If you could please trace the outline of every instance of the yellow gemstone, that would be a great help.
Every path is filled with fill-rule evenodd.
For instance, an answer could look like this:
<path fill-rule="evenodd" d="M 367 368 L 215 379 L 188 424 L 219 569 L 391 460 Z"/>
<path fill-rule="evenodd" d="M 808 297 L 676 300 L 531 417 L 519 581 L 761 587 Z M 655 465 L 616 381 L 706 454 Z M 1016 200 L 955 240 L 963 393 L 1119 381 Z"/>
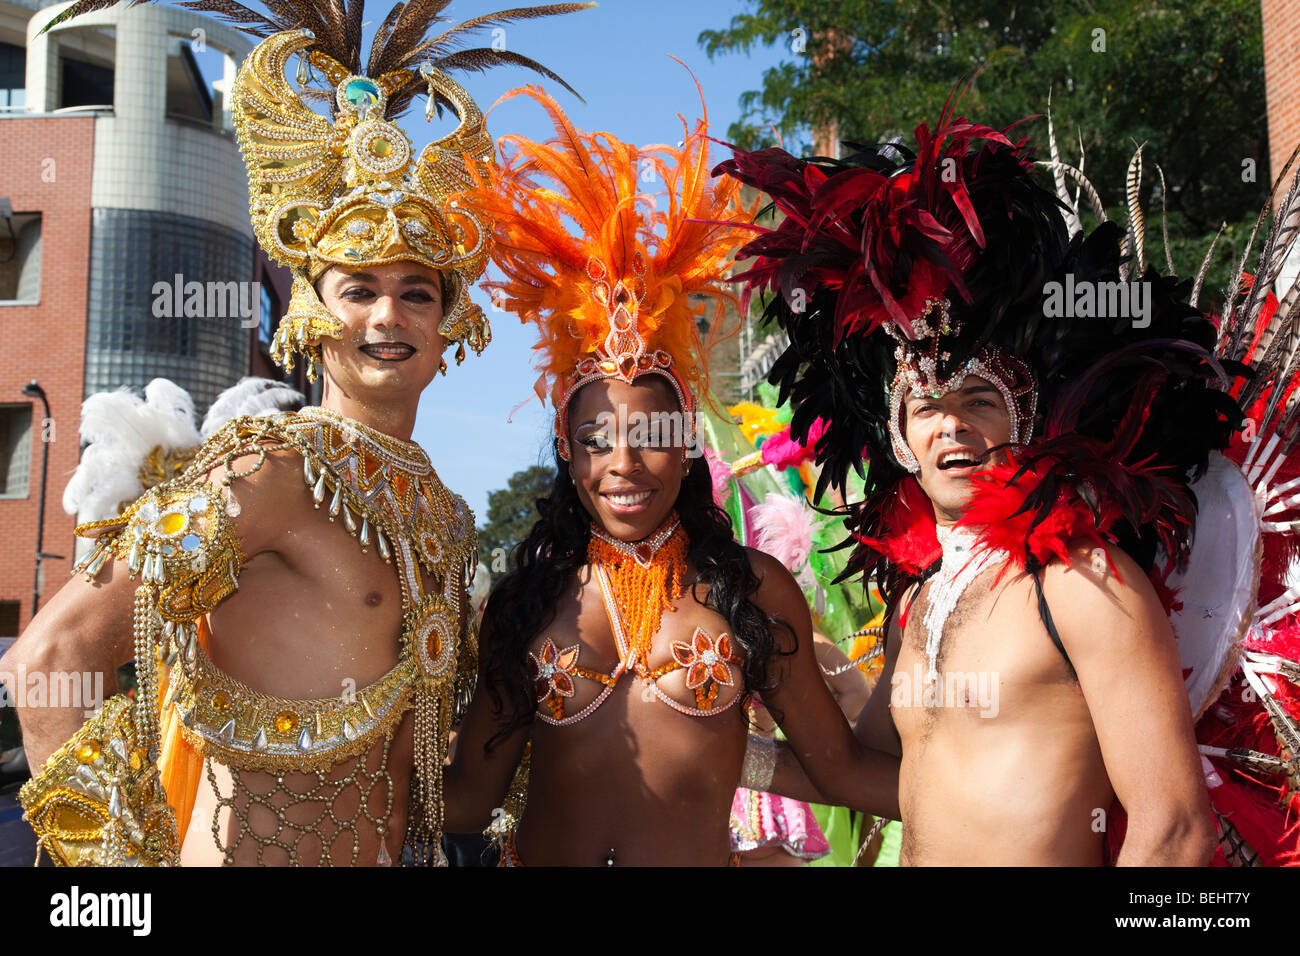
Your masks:
<path fill-rule="evenodd" d="M 87 764 L 93 763 L 101 755 L 101 745 L 98 740 L 92 739 L 85 739 L 77 747 L 75 751 L 75 756 L 80 763 Z"/>
<path fill-rule="evenodd" d="M 294 732 L 298 725 L 298 717 L 293 711 L 283 711 L 275 715 L 274 720 L 274 725 L 277 732 L 283 735 L 288 735 Z"/>
<path fill-rule="evenodd" d="M 223 690 L 219 690 L 213 695 L 212 702 L 213 708 L 219 712 L 225 712 L 229 710 L 232 702 L 229 695 Z"/>
<path fill-rule="evenodd" d="M 426 641 L 426 648 L 431 659 L 436 659 L 440 656 L 442 648 L 442 642 L 439 634 L 435 631 L 429 635 Z"/>
<path fill-rule="evenodd" d="M 371 141 L 370 148 L 372 153 L 377 156 L 382 157 L 387 156 L 392 150 L 392 146 L 388 139 L 381 137 L 377 137 Z"/>
<path fill-rule="evenodd" d="M 129 763 L 132 770 L 138 772 L 144 766 L 146 755 L 145 749 L 141 747 L 133 751 L 130 756 Z"/>
<path fill-rule="evenodd" d="M 173 535 L 182 530 L 185 526 L 186 520 L 184 515 L 176 512 L 170 512 L 165 514 L 157 521 L 156 526 L 157 530 L 166 535 Z"/>

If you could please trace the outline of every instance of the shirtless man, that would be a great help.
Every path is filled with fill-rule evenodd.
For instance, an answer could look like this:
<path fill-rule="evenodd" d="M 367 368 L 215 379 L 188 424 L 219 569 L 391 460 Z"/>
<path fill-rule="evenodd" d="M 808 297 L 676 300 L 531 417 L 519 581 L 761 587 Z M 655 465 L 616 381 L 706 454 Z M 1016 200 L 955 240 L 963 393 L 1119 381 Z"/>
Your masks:
<path fill-rule="evenodd" d="M 1072 565 L 1052 561 L 1044 571 L 1043 589 L 1067 659 L 1055 648 L 1039 618 L 1035 588 L 1030 576 L 1007 571 L 1003 562 L 988 567 L 966 588 L 946 623 L 937 660 L 941 685 L 927 695 L 926 615 L 933 583 L 928 581 L 905 596 L 906 628 L 901 627 L 898 607 L 891 613 L 882 678 L 857 726 L 860 740 L 901 755 L 900 802 L 904 826 L 901 862 L 906 865 L 1098 865 L 1104 862 L 1104 828 L 1115 796 L 1128 814 L 1120 865 L 1204 865 L 1213 853 L 1215 837 L 1176 646 L 1167 617 L 1146 576 L 1120 548 L 1108 548 L 1114 572 L 1082 546 L 1072 549 Z M 933 506 L 938 527 L 949 528 L 960 516 L 969 496 L 974 467 L 940 468 L 945 457 L 977 458 L 1010 439 L 1009 417 L 1002 395 L 987 380 L 971 375 L 961 388 L 938 397 L 908 397 L 905 438 L 921 466 L 917 479 Z"/>
<path fill-rule="evenodd" d="M 397 665 L 403 630 L 403 594 L 398 578 L 373 547 L 363 554 L 341 521 L 327 520 L 303 486 L 303 459 L 292 448 L 269 452 L 260 468 L 231 485 L 239 504 L 233 523 L 244 558 L 238 588 L 207 615 L 205 646 L 214 669 L 262 694 L 288 701 L 329 700 L 348 688 L 367 688 Z M 333 267 L 317 282 L 323 303 L 345 326 L 341 339 L 322 339 L 325 379 L 321 408 L 404 443 L 410 439 L 421 393 L 438 372 L 447 343 L 437 329 L 443 315 L 442 276 L 418 262 L 395 262 L 354 271 Z M 4 669 L 25 668 L 27 673 L 98 669 L 112 687 L 117 667 L 133 658 L 131 619 L 136 586 L 122 560 L 110 561 L 93 582 L 75 576 L 46 605 L 4 659 Z M 325 848 L 333 865 L 398 859 L 406 831 L 407 800 L 413 768 L 412 713 L 407 711 L 389 740 L 379 739 L 361 755 L 333 763 L 322 773 L 285 773 L 284 786 L 292 793 L 331 792 L 320 780 L 358 782 L 358 763 L 373 776 L 384 761 L 389 782 L 370 791 L 367 811 L 380 824 L 355 826 L 350 837 Z M 274 848 L 245 840 L 227 854 L 231 811 L 218 806 L 218 792 L 229 797 L 235 784 L 227 767 L 214 759 L 207 764 L 213 785 L 198 785 L 180 858 L 184 865 L 314 862 L 322 855 L 321 838 L 312 836 Z M 36 769 L 82 725 L 81 709 L 23 708 L 18 711 L 31 764 Z M 205 476 L 215 496 L 222 494 L 222 477 L 254 467 L 258 455 L 243 455 Z M 237 802 L 252 829 L 275 828 L 274 812 L 252 800 Z M 273 774 L 242 770 L 238 788 L 253 794 L 276 790 Z M 355 819 L 358 799 L 343 786 L 329 806 L 340 820 Z M 295 805 L 286 815 L 302 828 L 320 816 L 326 804 L 314 801 Z M 221 847 L 213 837 L 220 818 Z"/>
<path fill-rule="evenodd" d="M 934 126 L 918 126 L 916 151 L 865 148 L 840 160 L 800 160 L 776 149 L 737 153 L 720 169 L 769 195 L 785 216 L 738 254 L 755 257 L 745 281 L 770 294 L 764 309 L 790 342 L 772 366 L 771 381 L 790 397 L 799 426 L 825 425 L 815 449 L 824 484 L 843 487 L 848 471 L 868 462 L 864 492 L 847 523 L 855 548 L 848 567 L 880 584 L 888 608 L 884 673 L 856 727 L 863 744 L 900 755 L 900 797 L 906 864 L 1101 864 L 1113 800 L 1128 814 L 1121 864 L 1203 865 L 1215 849 L 1214 829 L 1171 626 L 1149 580 L 1158 543 L 1179 557 L 1188 549 L 1196 508 L 1188 484 L 1212 452 L 1226 448 L 1235 410 L 1202 357 L 1213 348 L 1216 330 L 1166 282 L 1144 281 L 1154 294 L 1142 323 L 1112 312 L 1090 318 L 1057 318 L 1044 306 L 1052 284 L 1066 278 L 1082 287 L 1119 281 L 1122 233 L 1113 223 L 1072 238 L 1058 198 L 1035 180 L 1029 144 L 957 115 L 958 90 Z M 778 792 L 813 800 L 807 790 L 784 785 L 785 759 Z"/>
<path fill-rule="evenodd" d="M 318 5 L 290 3 L 253 29 L 266 35 L 242 65 L 229 97 L 248 174 L 252 230 L 268 256 L 293 272 L 291 300 L 273 342 L 272 357 L 289 369 L 296 351 L 326 376 L 322 406 L 271 418 L 234 418 L 209 438 L 185 472 L 152 488 L 120 514 L 78 528 L 99 543 L 83 563 L 88 579 L 69 582 L 4 658 L 11 672 L 103 670 L 110 688 L 117 665 L 136 659 L 135 699 L 113 698 L 82 729 L 79 712 L 29 709 L 19 712 L 35 775 L 20 797 L 46 851 L 66 864 L 429 864 L 441 860 L 442 772 L 456 700 L 468 692 L 477 658 L 466 592 L 476 561 L 473 516 L 438 478 L 422 449 L 410 441 L 421 392 L 446 365 L 444 349 L 481 352 L 491 338 L 486 318 L 467 294 L 487 266 L 489 222 L 481 215 L 470 181 L 485 178 L 495 152 L 481 110 L 442 69 L 394 69 L 375 79 L 350 74 L 349 62 L 404 64 L 442 17 L 412 8 L 397 30 L 379 33 L 370 56 L 362 56 L 360 29 L 320 30 Z M 417 94 L 452 105 L 458 126 L 417 154 L 391 119 Z M 327 119 L 309 107 L 285 79 L 292 57 L 317 68 L 306 79 L 335 103 Z M 579 4 L 512 10 L 518 19 L 586 8 Z M 478 17 L 442 35 L 440 43 L 482 26 Z M 348 4 L 347 19 L 361 21 L 361 4 Z"/>
<path fill-rule="evenodd" d="M 1176 648 L 1168 619 L 1144 572 L 1117 546 L 1108 549 L 1114 571 L 1082 545 L 1072 548 L 1072 566 L 1054 560 L 1043 572 L 1043 589 L 1066 657 L 1054 645 L 1041 620 L 1033 578 L 997 560 L 984 567 L 959 596 L 945 623 L 936 659 L 937 679 L 929 677 L 926 621 L 935 579 L 910 589 L 889 615 L 883 673 L 856 726 L 857 738 L 870 748 L 900 756 L 899 799 L 903 825 L 902 865 L 1103 865 L 1106 820 L 1117 797 L 1128 816 L 1119 865 L 1203 866 L 1214 853 L 1215 834 Z M 941 395 L 913 396 L 905 401 L 905 440 L 921 466 L 916 479 L 931 502 L 939 529 L 950 529 L 962 514 L 981 464 L 939 467 L 949 459 L 974 462 L 1010 440 L 1010 417 L 1000 390 L 979 376 L 968 376 L 961 387 Z M 802 799 L 817 799 L 790 755 L 782 751 L 773 789 Z"/>

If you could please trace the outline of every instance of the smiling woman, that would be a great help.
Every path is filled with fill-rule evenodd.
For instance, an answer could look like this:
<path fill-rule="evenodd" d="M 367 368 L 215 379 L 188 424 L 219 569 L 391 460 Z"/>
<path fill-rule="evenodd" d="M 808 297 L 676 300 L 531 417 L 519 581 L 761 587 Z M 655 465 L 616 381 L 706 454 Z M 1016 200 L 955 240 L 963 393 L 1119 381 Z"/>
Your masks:
<path fill-rule="evenodd" d="M 552 145 L 507 138 L 514 150 L 489 199 L 505 305 L 542 327 L 541 365 L 555 410 L 556 484 L 538 506 L 541 517 L 515 552 L 518 568 L 498 584 L 483 615 L 479 689 L 466 718 L 448 782 L 447 829 L 481 829 L 501 804 L 527 744 L 532 748 L 525 807 L 504 839 L 502 862 L 518 865 L 722 865 L 731 860 L 728 819 L 747 753 L 746 704 L 758 692 L 829 793 L 836 789 L 826 771 L 834 759 L 861 794 L 875 784 L 883 807 L 891 807 L 897 767 L 892 758 L 866 759 L 821 679 L 813 652 L 810 613 L 796 582 L 778 561 L 736 543 L 728 516 L 714 502 L 711 474 L 690 426 L 707 377 L 692 296 L 710 296 L 720 306 L 732 297 L 718 285 L 743 234 L 734 185 L 708 183 L 706 126 L 701 122 L 680 149 L 639 150 L 608 135 L 577 131 L 553 102 L 529 90 L 546 107 L 561 135 Z M 643 215 L 636 191 L 642 164 L 653 165 L 670 190 L 669 215 Z M 563 219 L 582 209 L 576 238 Z"/>

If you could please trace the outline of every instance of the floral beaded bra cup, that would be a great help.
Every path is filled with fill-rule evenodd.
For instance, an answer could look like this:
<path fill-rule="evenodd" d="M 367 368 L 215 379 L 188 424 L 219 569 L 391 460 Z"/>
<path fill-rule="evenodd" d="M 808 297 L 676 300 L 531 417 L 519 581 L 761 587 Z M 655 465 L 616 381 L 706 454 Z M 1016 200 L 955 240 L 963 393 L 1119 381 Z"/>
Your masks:
<path fill-rule="evenodd" d="M 587 557 L 597 580 L 620 659 L 608 674 L 579 665 L 581 644 L 559 648 L 548 638 L 537 652 L 528 654 L 528 669 L 535 686 L 540 720 L 555 726 L 567 726 L 587 718 L 606 701 L 625 674 L 635 673 L 659 701 L 688 716 L 713 716 L 729 709 L 741 695 L 735 694 L 721 706 L 717 704 L 720 688 L 736 686 L 730 665 L 742 662 L 734 653 L 730 636 L 724 632 L 715 639 L 703 627 L 696 627 L 690 642 L 670 642 L 671 660 L 652 669 L 648 659 L 654 637 L 660 629 L 663 611 L 675 609 L 673 603 L 683 592 L 681 580 L 686 568 L 687 537 L 674 513 L 657 533 L 634 545 L 611 538 L 593 526 Z M 694 693 L 693 706 L 679 702 L 659 688 L 659 678 L 678 670 L 686 670 L 686 688 Z M 597 698 L 576 712 L 565 714 L 566 701 L 575 695 L 578 678 L 604 685 Z"/>

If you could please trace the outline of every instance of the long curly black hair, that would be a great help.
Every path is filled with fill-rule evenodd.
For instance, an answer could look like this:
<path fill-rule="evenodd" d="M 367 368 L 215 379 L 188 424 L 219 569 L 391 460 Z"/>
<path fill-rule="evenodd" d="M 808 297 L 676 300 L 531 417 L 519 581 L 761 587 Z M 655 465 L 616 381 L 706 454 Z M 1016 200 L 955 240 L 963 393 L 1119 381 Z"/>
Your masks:
<path fill-rule="evenodd" d="M 488 741 L 488 749 L 530 718 L 537 704 L 527 665 L 528 645 L 553 621 L 559 596 L 586 561 L 592 521 L 579 498 L 566 461 L 556 453 L 557 474 L 549 496 L 536 502 L 540 518 L 513 552 L 515 567 L 493 589 L 484 614 L 483 673 L 496 715 L 510 707 L 510 721 Z M 769 667 L 773 653 L 791 654 L 798 638 L 789 623 L 769 616 L 750 600 L 761 582 L 752 570 L 746 550 L 735 539 L 729 515 L 714 503 L 711 475 L 705 457 L 696 457 L 681 486 L 675 507 L 688 539 L 688 560 L 698 575 L 689 592 L 728 621 L 734 641 L 745 657 L 742 669 L 744 699 L 772 689 Z M 778 625 L 790 631 L 791 650 L 779 650 L 771 630 Z M 743 699 L 737 713 L 744 715 Z"/>

